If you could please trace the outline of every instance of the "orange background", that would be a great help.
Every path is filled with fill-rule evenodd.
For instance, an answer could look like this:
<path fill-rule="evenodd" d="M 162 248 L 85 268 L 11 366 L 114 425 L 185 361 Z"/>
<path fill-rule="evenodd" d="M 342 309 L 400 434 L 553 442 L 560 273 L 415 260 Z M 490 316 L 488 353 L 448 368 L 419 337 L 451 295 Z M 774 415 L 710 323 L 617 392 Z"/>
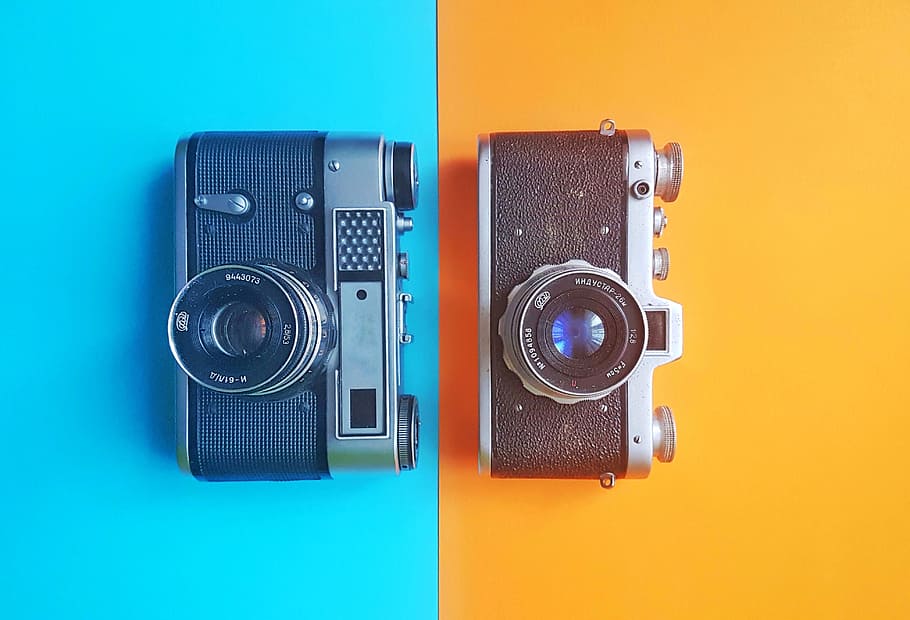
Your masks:
<path fill-rule="evenodd" d="M 729 7 L 707 2 L 492 2 L 485 0 L 439 1 L 441 336 L 440 609 L 442 618 L 910 618 L 910 517 L 908 370 L 907 194 L 910 126 L 910 2 L 752 3 Z M 671 222 L 661 242 L 670 249 L 674 267 L 656 291 L 685 305 L 685 354 L 656 373 L 655 402 L 673 406 L 681 440 L 675 463 L 658 464 L 646 481 L 621 481 L 613 491 L 601 490 L 596 481 L 494 481 L 477 475 L 476 286 L 476 134 L 485 131 L 593 128 L 609 115 L 621 128 L 648 128 L 658 144 L 677 139 L 683 146 L 687 167 L 680 198 L 666 208 Z"/>

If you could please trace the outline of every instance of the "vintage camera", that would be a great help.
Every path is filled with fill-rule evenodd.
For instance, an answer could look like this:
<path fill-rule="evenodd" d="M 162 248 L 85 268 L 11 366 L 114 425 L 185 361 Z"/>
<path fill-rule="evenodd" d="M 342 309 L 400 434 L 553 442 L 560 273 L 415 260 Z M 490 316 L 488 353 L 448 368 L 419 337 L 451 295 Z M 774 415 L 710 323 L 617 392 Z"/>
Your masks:
<path fill-rule="evenodd" d="M 183 373 L 178 373 L 177 453 L 181 467 L 202 480 L 278 480 L 326 478 L 347 470 L 410 470 L 417 462 L 419 421 L 417 397 L 400 393 L 400 345 L 412 340 L 405 327 L 405 310 L 412 297 L 399 288 L 408 275 L 408 255 L 399 250 L 399 235 L 412 229 L 413 221 L 403 213 L 416 206 L 418 185 L 415 149 L 411 143 L 385 141 L 381 135 L 304 132 L 205 132 L 179 142 L 176 154 L 177 244 L 177 295 L 170 312 L 168 329 L 171 350 Z"/>
<path fill-rule="evenodd" d="M 605 120 L 599 130 L 525 133 L 497 133 L 479 137 L 479 211 L 480 469 L 495 477 L 592 478 L 611 488 L 618 478 L 648 476 L 653 456 L 664 462 L 672 461 L 677 439 L 671 409 L 661 406 L 652 411 L 652 375 L 654 368 L 679 358 L 682 351 L 682 314 L 680 305 L 654 295 L 651 279 L 666 279 L 670 259 L 665 248 L 653 249 L 652 236 L 660 236 L 667 221 L 662 208 L 654 205 L 655 194 L 667 203 L 677 199 L 684 167 L 680 146 L 673 142 L 656 151 L 646 130 L 617 131 L 612 120 Z"/>

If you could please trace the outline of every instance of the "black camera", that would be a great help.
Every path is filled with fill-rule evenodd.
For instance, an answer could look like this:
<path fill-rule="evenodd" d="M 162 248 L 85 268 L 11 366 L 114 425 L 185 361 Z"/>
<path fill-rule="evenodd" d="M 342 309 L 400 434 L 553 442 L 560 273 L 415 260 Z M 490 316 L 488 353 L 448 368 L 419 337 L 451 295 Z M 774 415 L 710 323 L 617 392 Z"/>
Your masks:
<path fill-rule="evenodd" d="M 399 250 L 399 235 L 412 229 L 412 220 L 403 213 L 416 206 L 418 183 L 415 149 L 411 143 L 385 141 L 381 135 L 304 132 L 204 132 L 179 142 L 176 153 L 177 252 L 177 295 L 170 312 L 168 331 L 171 350 L 183 373 L 178 373 L 177 454 L 181 468 L 204 480 L 281 480 L 326 478 L 347 470 L 407 470 L 416 467 L 419 423 L 417 397 L 400 393 L 400 346 L 412 340 L 405 327 L 405 311 L 412 298 L 399 287 L 408 274 L 408 255 Z"/>
<path fill-rule="evenodd" d="M 667 222 L 662 207 L 653 205 L 655 195 L 670 203 L 677 198 L 683 171 L 682 149 L 675 142 L 656 150 L 647 131 L 618 131 L 609 119 L 594 131 L 495 133 L 479 139 L 480 467 L 495 477 L 594 478 L 611 487 L 619 477 L 647 477 L 654 457 L 666 462 L 673 459 L 676 443 L 675 423 L 669 407 L 651 408 L 651 385 L 653 369 L 678 358 L 682 351 L 682 311 L 679 304 L 656 296 L 651 281 L 666 278 L 670 258 L 665 248 L 653 248 L 652 236 L 660 236 Z"/>

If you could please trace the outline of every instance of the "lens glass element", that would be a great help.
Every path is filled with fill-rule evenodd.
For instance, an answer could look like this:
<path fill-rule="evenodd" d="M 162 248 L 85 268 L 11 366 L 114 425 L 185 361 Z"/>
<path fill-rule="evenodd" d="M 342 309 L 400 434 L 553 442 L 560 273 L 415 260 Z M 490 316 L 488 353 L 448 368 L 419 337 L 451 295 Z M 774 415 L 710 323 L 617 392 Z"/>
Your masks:
<path fill-rule="evenodd" d="M 590 357 L 599 350 L 604 341 L 605 333 L 603 319 L 597 314 L 586 308 L 575 306 L 570 306 L 558 314 L 553 322 L 551 333 L 552 342 L 558 351 L 565 357 L 578 360 Z"/>
<path fill-rule="evenodd" d="M 233 357 L 247 357 L 254 356 L 262 347 L 267 340 L 268 330 L 268 324 L 265 314 L 260 310 L 251 304 L 243 301 L 234 301 L 221 308 L 214 316 L 212 328 L 212 335 L 217 346 L 224 354 Z"/>

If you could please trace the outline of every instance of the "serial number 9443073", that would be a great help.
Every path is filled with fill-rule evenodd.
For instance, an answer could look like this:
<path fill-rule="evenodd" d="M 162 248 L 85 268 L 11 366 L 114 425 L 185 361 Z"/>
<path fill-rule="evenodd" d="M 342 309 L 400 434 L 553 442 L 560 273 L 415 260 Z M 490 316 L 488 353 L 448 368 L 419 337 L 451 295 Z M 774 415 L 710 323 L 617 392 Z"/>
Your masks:
<path fill-rule="evenodd" d="M 228 281 L 236 280 L 234 281 L 241 281 L 251 283 L 257 285 L 260 283 L 260 277 L 251 274 L 232 272 L 226 272 L 225 275 L 225 279 Z"/>

